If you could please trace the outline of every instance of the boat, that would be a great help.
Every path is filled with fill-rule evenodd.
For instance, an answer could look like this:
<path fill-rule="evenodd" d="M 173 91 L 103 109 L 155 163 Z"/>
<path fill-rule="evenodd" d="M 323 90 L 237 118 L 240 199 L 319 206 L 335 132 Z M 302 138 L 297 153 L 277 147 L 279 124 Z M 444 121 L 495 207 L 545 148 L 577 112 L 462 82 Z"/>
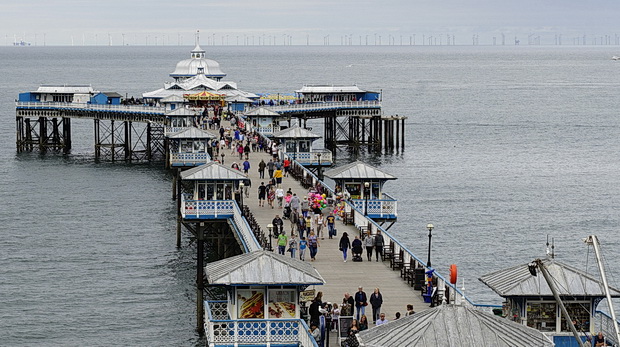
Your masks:
<path fill-rule="evenodd" d="M 620 56 L 612 56 L 612 58 L 610 59 L 615 60 L 620 60 Z"/>

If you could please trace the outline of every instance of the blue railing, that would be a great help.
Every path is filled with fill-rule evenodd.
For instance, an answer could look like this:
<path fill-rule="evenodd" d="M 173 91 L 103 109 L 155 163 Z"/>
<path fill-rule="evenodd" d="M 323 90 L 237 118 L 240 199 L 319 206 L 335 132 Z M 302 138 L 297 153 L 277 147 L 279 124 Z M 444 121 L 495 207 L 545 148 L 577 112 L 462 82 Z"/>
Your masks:
<path fill-rule="evenodd" d="M 137 105 L 120 105 L 98 104 L 76 103 L 48 102 L 16 102 L 16 109 L 59 110 L 77 110 L 92 111 L 113 112 L 135 114 L 158 115 L 165 115 L 165 107 Z"/>
<path fill-rule="evenodd" d="M 306 347 L 319 347 L 314 339 L 310 334 L 306 322 L 300 319 L 242 319 L 232 320 L 228 314 L 228 303 L 225 301 L 205 301 L 205 329 L 209 346 L 265 345 L 272 344 L 289 344 L 298 345 Z"/>

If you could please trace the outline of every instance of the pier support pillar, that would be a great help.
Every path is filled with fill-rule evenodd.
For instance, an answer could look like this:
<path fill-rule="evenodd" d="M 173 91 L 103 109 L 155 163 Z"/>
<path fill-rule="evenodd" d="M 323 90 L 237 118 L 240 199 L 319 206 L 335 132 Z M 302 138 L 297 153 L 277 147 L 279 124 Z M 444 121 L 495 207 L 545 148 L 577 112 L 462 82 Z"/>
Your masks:
<path fill-rule="evenodd" d="M 197 290 L 197 309 L 196 313 L 197 321 L 197 331 L 201 337 L 204 335 L 204 233 L 203 229 L 204 223 L 200 222 L 201 223 L 196 223 L 197 249 L 197 271 L 196 280 Z"/>
<path fill-rule="evenodd" d="M 180 209 L 181 209 L 181 181 L 180 177 L 181 169 L 177 169 L 175 177 L 176 177 L 176 204 L 177 208 L 176 209 L 177 217 L 176 234 L 177 248 L 181 248 L 181 223 L 182 217 Z"/>

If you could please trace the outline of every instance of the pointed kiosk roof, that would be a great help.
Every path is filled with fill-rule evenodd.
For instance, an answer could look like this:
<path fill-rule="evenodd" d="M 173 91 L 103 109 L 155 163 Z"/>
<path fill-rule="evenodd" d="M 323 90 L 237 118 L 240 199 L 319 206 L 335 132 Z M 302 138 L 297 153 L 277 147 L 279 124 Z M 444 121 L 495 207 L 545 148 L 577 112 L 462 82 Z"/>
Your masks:
<path fill-rule="evenodd" d="M 368 180 L 372 179 L 387 180 L 394 180 L 398 178 L 365 163 L 360 161 L 355 161 L 355 162 L 329 170 L 324 173 L 324 175 L 332 179 L 364 179 Z"/>
<path fill-rule="evenodd" d="M 205 271 L 208 283 L 211 285 L 227 285 L 231 286 L 242 285 L 324 285 L 325 281 L 315 268 L 311 264 L 289 256 L 285 256 L 266 250 L 260 250 L 231 257 L 205 265 Z"/>
<path fill-rule="evenodd" d="M 280 116 L 280 114 L 274 111 L 272 111 L 264 107 L 260 107 L 244 114 L 246 116 Z"/>
<path fill-rule="evenodd" d="M 362 346 L 371 347 L 402 345 L 404 340 L 408 346 L 484 346 L 507 347 L 554 346 L 553 342 L 541 332 L 526 326 L 476 309 L 471 306 L 441 305 L 437 307 L 419 312 L 358 333 L 358 338 Z"/>
<path fill-rule="evenodd" d="M 513 267 L 497 271 L 480 277 L 479 280 L 485 284 L 502 297 L 523 296 L 554 296 L 550 289 L 542 274 L 533 277 L 529 270 L 528 264 L 522 264 Z M 556 288 L 560 296 L 581 297 L 605 297 L 602 282 L 586 272 L 580 270 L 552 259 L 547 258 L 542 260 L 543 263 L 556 283 Z M 609 290 L 612 297 L 620 297 L 620 290 L 609 286 Z"/>
<path fill-rule="evenodd" d="M 201 114 L 198 111 L 198 110 L 186 108 L 187 107 L 180 107 L 164 114 L 167 116 L 197 116 Z"/>
<path fill-rule="evenodd" d="M 214 139 L 216 136 L 208 132 L 198 128 L 194 127 L 190 127 L 184 130 L 168 135 L 169 138 L 178 139 Z"/>
<path fill-rule="evenodd" d="M 246 175 L 239 171 L 234 169 L 228 168 L 219 164 L 215 162 L 211 162 L 204 164 L 185 171 L 181 172 L 181 180 L 243 180 L 247 179 Z"/>
<path fill-rule="evenodd" d="M 272 138 L 287 139 L 318 139 L 322 137 L 306 129 L 301 127 L 298 124 L 293 126 L 275 133 L 271 136 Z"/>

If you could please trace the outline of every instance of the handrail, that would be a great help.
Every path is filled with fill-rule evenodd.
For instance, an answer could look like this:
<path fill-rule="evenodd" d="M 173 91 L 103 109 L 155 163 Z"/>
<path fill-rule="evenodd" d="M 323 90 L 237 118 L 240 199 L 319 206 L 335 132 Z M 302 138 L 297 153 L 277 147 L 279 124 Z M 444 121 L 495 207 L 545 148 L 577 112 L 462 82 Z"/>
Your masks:
<path fill-rule="evenodd" d="M 165 107 L 141 105 L 121 105 L 101 104 L 79 103 L 48 102 L 23 102 L 19 101 L 15 103 L 17 108 L 52 109 L 78 109 L 93 110 L 114 111 L 138 113 L 150 113 L 160 115 L 164 115 L 166 111 Z"/>
<path fill-rule="evenodd" d="M 233 200 L 233 225 L 239 229 L 239 235 L 242 235 L 242 241 L 247 252 L 252 252 L 257 250 L 261 250 L 262 248 L 259 242 L 256 238 L 245 217 L 243 216 L 240 208 L 236 201 Z"/>
<path fill-rule="evenodd" d="M 325 109 L 348 108 L 367 108 L 371 107 L 376 108 L 381 108 L 381 102 L 377 101 L 359 101 L 357 102 L 319 102 L 305 103 L 281 105 L 260 105 L 249 108 L 245 113 L 247 113 L 259 108 L 265 108 L 277 112 L 277 111 L 284 112 L 290 111 L 291 112 L 301 110 L 320 110 Z"/>

